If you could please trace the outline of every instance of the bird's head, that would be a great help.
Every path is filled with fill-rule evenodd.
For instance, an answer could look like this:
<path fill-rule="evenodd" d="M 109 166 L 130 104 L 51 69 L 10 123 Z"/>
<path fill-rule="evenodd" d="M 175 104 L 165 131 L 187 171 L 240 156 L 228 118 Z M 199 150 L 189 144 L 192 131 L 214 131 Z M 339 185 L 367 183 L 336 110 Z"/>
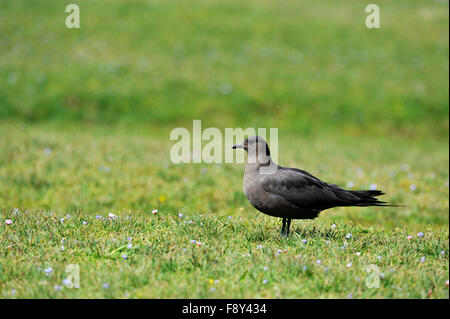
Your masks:
<path fill-rule="evenodd" d="M 268 146 L 266 142 L 262 137 L 258 136 L 252 136 L 245 139 L 242 144 L 237 144 L 232 146 L 233 149 L 237 149 L 241 148 L 247 151 L 249 155 L 249 159 L 254 157 L 259 159 L 259 162 L 266 162 L 267 156 L 270 160 L 270 151 Z"/>

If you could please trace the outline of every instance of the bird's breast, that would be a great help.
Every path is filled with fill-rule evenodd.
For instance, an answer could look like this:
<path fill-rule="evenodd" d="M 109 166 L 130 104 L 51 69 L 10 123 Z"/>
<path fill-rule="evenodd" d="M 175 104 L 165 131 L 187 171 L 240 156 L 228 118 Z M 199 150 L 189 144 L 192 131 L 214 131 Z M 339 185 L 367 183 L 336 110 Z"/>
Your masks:
<path fill-rule="evenodd" d="M 244 180 L 243 187 L 244 193 L 249 203 L 257 209 L 261 211 L 265 210 L 266 205 L 265 200 L 267 198 L 267 194 L 263 188 L 261 181 L 259 179 L 259 174 L 245 173 L 244 176 Z"/>
<path fill-rule="evenodd" d="M 244 174 L 244 180 L 243 185 L 244 193 L 247 199 L 252 206 L 261 212 L 271 216 L 297 218 L 296 214 L 299 213 L 299 208 L 295 205 L 287 201 L 281 196 L 266 191 L 263 186 L 264 184 L 261 175 L 250 170 L 246 170 Z"/>

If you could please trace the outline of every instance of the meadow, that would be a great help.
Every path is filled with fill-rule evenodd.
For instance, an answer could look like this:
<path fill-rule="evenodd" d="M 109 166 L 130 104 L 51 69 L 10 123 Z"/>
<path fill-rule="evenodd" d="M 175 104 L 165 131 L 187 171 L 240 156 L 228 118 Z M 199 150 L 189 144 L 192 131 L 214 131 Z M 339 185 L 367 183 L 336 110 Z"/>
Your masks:
<path fill-rule="evenodd" d="M 4 298 L 448 298 L 449 248 L 448 1 L 380 1 L 382 29 L 365 28 L 365 4 L 351 1 L 236 1 L 137 1 L 112 0 L 78 1 L 81 11 L 81 29 L 65 29 L 65 1 L 8 0 L 0 2 L 0 296 Z M 177 127 L 191 128 L 193 119 L 201 119 L 203 127 L 276 127 L 279 131 L 279 165 L 301 168 L 331 183 L 354 189 L 376 187 L 386 192 L 382 199 L 405 207 L 391 208 L 340 208 L 326 211 L 313 221 L 293 221 L 289 238 L 280 237 L 281 220 L 261 214 L 249 205 L 242 191 L 243 164 L 175 164 L 170 161 L 170 131 Z M 66 267 L 71 264 L 80 267 L 80 288 L 68 288 Z M 368 288 L 367 279 L 379 279 L 379 288 Z"/>

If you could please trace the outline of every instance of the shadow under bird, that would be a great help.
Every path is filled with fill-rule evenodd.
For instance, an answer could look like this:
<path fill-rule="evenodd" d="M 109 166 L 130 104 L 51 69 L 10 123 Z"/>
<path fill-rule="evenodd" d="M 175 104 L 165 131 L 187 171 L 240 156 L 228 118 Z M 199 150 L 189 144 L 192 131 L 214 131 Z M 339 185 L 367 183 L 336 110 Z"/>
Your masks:
<path fill-rule="evenodd" d="M 261 212 L 271 216 L 283 218 L 281 234 L 288 235 L 292 219 L 315 219 L 321 211 L 335 207 L 356 206 L 366 207 L 371 206 L 395 206 L 379 200 L 375 197 L 385 194 L 379 190 L 346 190 L 336 185 L 327 183 L 300 169 L 283 167 L 276 164 L 272 161 L 269 148 L 265 140 L 259 136 L 247 137 L 242 144 L 233 145 L 233 149 L 244 149 L 248 154 L 245 170 L 243 186 L 245 195 L 251 205 Z"/>

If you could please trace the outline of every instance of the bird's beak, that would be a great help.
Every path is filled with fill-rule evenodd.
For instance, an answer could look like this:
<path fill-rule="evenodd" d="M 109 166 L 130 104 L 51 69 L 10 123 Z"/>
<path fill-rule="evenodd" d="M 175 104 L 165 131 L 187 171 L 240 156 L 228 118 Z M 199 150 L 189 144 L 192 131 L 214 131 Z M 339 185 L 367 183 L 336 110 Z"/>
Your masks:
<path fill-rule="evenodd" d="M 236 144 L 232 146 L 232 149 L 244 148 L 244 146 L 240 144 Z"/>

